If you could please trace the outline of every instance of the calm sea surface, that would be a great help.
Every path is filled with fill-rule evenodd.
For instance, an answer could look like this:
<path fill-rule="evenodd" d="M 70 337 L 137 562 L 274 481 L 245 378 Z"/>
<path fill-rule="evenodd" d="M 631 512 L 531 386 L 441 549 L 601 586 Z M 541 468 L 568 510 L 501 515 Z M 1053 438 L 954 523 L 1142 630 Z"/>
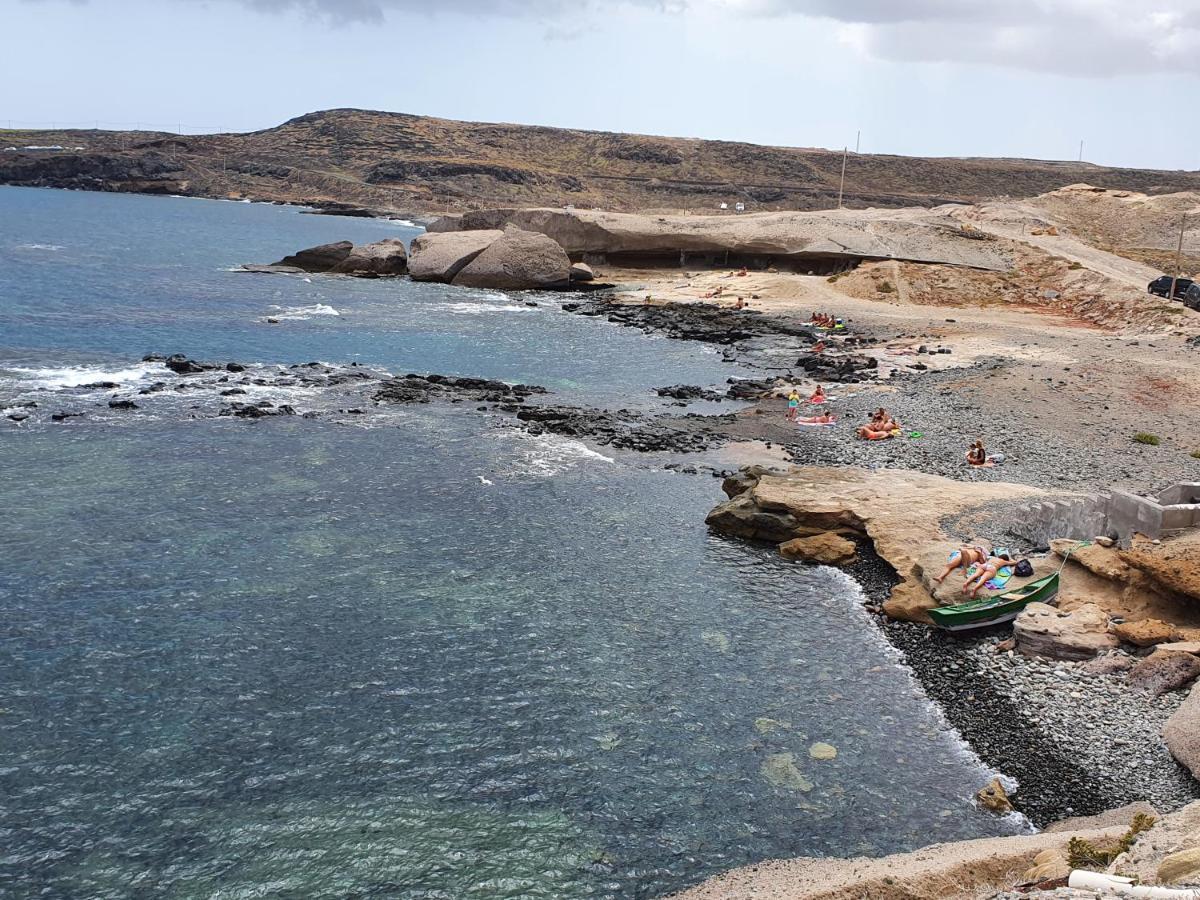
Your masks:
<path fill-rule="evenodd" d="M 864 614 L 856 586 L 835 570 L 787 565 L 765 550 L 708 535 L 702 517 L 721 497 L 715 479 L 674 475 L 653 462 L 555 437 L 532 437 L 470 404 L 404 407 L 352 426 L 296 417 L 249 421 L 210 417 L 205 398 L 182 394 L 128 413 L 106 407 L 165 373 L 141 356 L 154 351 L 272 367 L 314 360 L 406 371 L 478 375 L 547 386 L 553 402 L 659 408 L 653 387 L 683 382 L 715 386 L 737 372 L 710 350 L 563 313 L 555 301 L 392 281 L 252 276 L 229 271 L 319 242 L 416 235 L 397 223 L 313 216 L 273 206 L 0 188 L 0 410 L 20 412 L 22 403 L 85 413 L 64 422 L 0 420 L 0 895 L 63 898 L 626 897 L 662 895 L 732 866 L 778 856 L 880 853 L 1021 828 L 975 811 L 969 798 L 989 775 L 947 727 Z M 315 411 L 327 401 L 316 392 L 278 387 L 272 400 Z M 836 746 L 835 760 L 812 759 L 814 742 Z"/>

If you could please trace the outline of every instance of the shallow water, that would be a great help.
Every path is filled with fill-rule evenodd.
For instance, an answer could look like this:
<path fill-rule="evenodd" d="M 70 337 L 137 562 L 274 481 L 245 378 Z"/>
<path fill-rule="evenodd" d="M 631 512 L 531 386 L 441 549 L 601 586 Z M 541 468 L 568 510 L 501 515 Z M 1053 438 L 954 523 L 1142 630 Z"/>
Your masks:
<path fill-rule="evenodd" d="M 151 376 L 137 362 L 149 350 L 274 364 L 316 359 L 521 380 L 554 388 L 557 401 L 656 407 L 653 386 L 681 382 L 717 384 L 736 372 L 704 349 L 561 313 L 555 303 L 406 283 L 259 277 L 223 271 L 236 262 L 269 261 L 308 243 L 411 233 L 385 223 L 311 216 L 278 207 L 0 189 L 0 270 L 7 288 L 0 301 L 0 406 L 21 397 L 85 408 L 87 417 L 29 428 L 0 419 L 0 507 L 5 511 L 0 579 L 0 894 L 23 897 L 515 897 L 656 896 L 737 864 L 779 856 L 886 852 L 1021 827 L 977 813 L 969 797 L 989 775 L 952 733 L 872 626 L 853 583 L 834 570 L 787 565 L 770 552 L 708 535 L 702 516 L 721 497 L 715 480 L 650 469 L 643 460 L 555 437 L 532 437 L 468 404 L 415 406 L 353 428 L 321 421 L 188 418 L 186 403 L 156 414 L 111 414 L 77 386 L 105 371 L 130 384 Z M 270 304 L 299 310 L 321 303 L 339 312 L 265 325 Z M 836 760 L 809 757 L 816 741 L 836 746 Z"/>

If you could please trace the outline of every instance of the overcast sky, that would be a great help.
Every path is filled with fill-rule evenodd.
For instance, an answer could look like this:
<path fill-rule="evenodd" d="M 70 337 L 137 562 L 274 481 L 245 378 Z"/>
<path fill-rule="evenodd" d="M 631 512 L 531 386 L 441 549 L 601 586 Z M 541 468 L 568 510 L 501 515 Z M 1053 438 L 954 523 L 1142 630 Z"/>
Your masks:
<path fill-rule="evenodd" d="M 1073 160 L 1083 138 L 1085 159 L 1105 164 L 1200 169 L 1200 0 L 575 0 L 0 0 L 4 47 L 0 60 L 0 127 L 40 124 L 181 127 L 186 131 L 258 129 L 319 108 L 361 107 L 467 119 L 728 139 L 792 146 L 842 147 L 862 132 L 862 151 L 926 155 L 1017 156 Z"/>

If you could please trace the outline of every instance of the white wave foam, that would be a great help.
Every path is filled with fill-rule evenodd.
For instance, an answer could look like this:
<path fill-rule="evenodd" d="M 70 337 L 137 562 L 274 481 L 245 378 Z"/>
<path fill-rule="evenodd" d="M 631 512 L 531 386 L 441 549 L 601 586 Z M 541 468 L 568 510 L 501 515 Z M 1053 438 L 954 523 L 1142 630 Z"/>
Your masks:
<path fill-rule="evenodd" d="M 62 245 L 31 243 L 17 245 L 17 249 L 22 250 L 32 250 L 52 252 L 56 252 L 65 249 Z"/>
<path fill-rule="evenodd" d="M 72 366 L 57 368 L 11 368 L 6 371 L 18 374 L 18 384 L 23 387 L 57 390 L 67 389 L 100 382 L 113 382 L 126 387 L 134 383 L 165 377 L 170 377 L 174 374 L 160 363 L 147 362 L 127 368 L 115 369 L 97 366 Z"/>
<path fill-rule="evenodd" d="M 341 312 L 329 305 L 321 303 L 299 307 L 288 307 L 270 306 L 272 311 L 269 316 L 260 317 L 260 321 L 270 317 L 279 320 L 303 321 L 320 316 L 341 316 Z"/>
<path fill-rule="evenodd" d="M 584 463 L 593 462 L 613 463 L 614 459 L 593 450 L 580 441 L 549 434 L 534 435 L 521 431 L 512 431 L 519 443 L 514 467 L 509 474 L 550 477 L 564 473 Z"/>
<path fill-rule="evenodd" d="M 441 308 L 455 314 L 477 315 L 496 312 L 505 313 L 514 313 L 535 312 L 537 308 L 523 305 L 479 302 L 472 303 L 466 302 L 441 304 Z"/>

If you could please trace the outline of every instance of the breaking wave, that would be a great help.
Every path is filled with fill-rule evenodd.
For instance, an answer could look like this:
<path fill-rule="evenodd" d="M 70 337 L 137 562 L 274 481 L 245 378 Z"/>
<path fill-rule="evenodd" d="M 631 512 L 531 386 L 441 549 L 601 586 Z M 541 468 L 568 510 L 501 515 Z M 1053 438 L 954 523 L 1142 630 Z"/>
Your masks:
<path fill-rule="evenodd" d="M 341 312 L 329 305 L 321 303 L 298 307 L 284 307 L 274 306 L 270 307 L 271 311 L 267 316 L 261 317 L 262 321 L 268 318 L 279 320 L 303 321 L 322 316 L 341 316 Z"/>
<path fill-rule="evenodd" d="M 54 368 L 28 368 L 14 367 L 3 371 L 16 374 L 19 386 L 31 389 L 60 390 L 98 383 L 110 382 L 125 387 L 157 378 L 170 377 L 173 373 L 160 363 L 149 362 L 118 369 L 100 366 L 70 366 Z"/>
<path fill-rule="evenodd" d="M 580 441 L 549 434 L 533 435 L 523 431 L 511 431 L 517 442 L 513 468 L 503 474 L 539 477 L 553 477 L 590 462 L 614 463 L 614 459 L 593 450 Z"/>

